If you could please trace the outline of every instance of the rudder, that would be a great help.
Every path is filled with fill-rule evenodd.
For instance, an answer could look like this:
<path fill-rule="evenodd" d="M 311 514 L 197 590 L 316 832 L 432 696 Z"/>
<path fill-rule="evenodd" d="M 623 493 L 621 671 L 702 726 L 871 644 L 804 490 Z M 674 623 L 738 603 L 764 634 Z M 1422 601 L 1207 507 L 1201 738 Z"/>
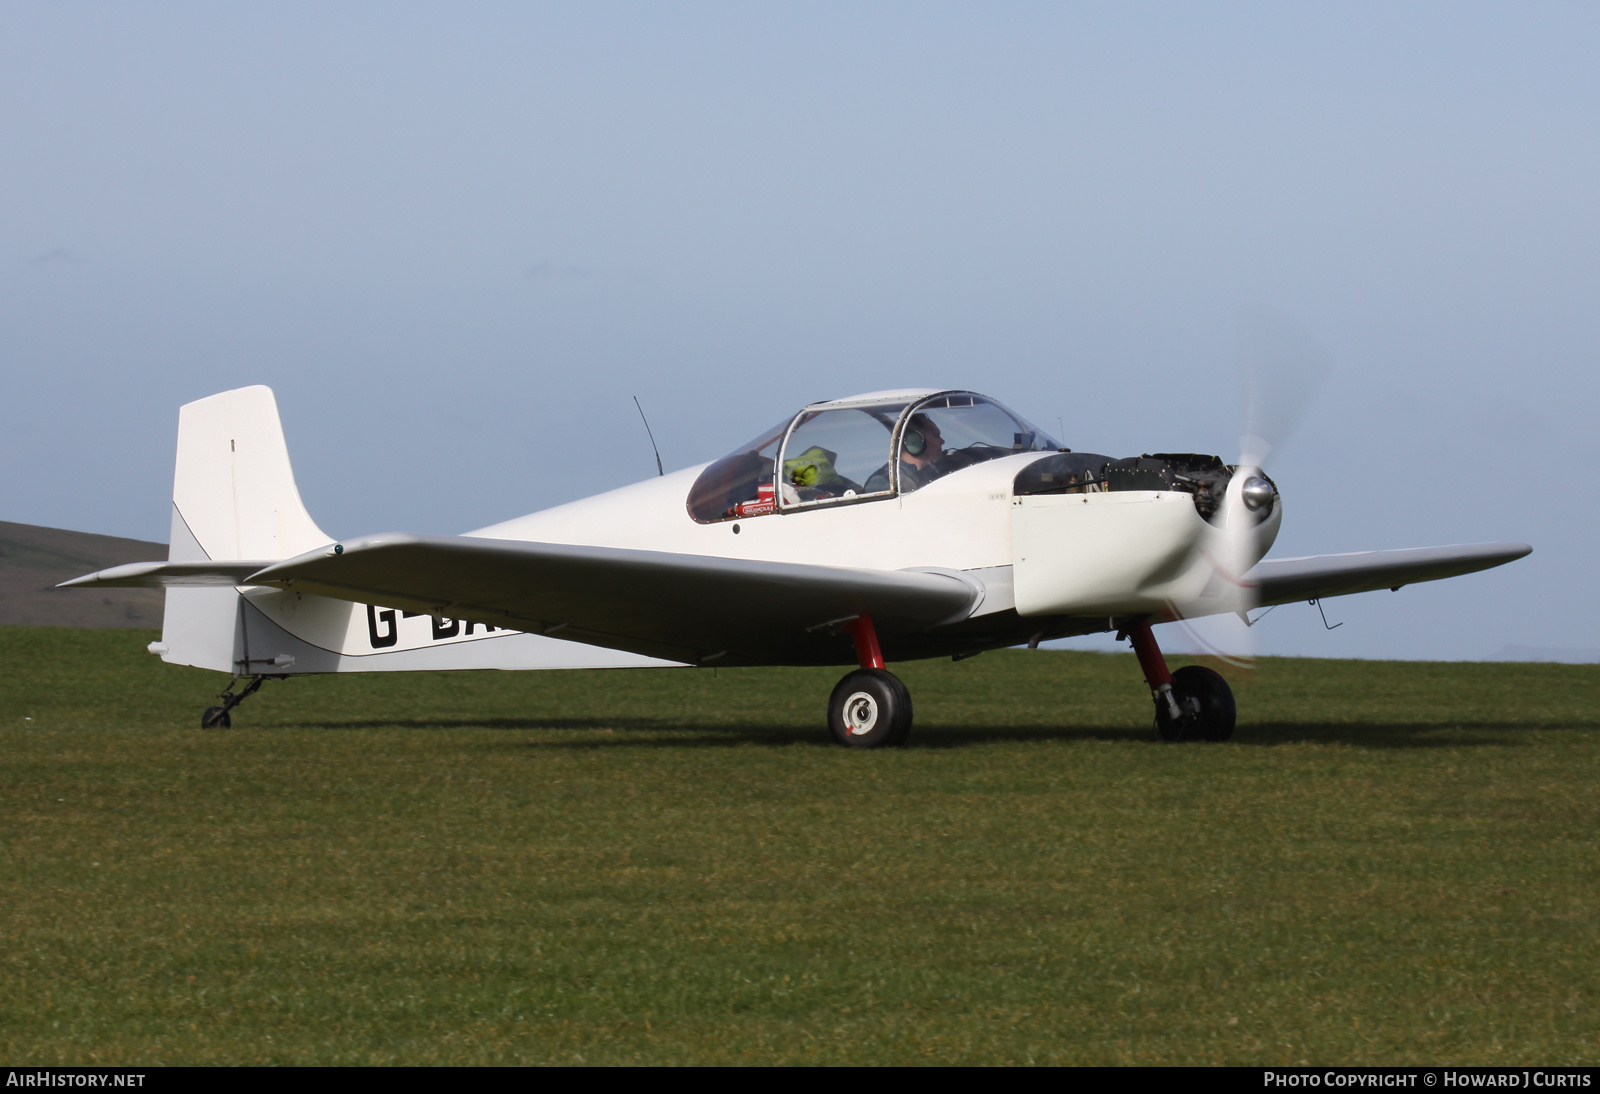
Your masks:
<path fill-rule="evenodd" d="M 307 513 L 294 479 L 274 395 L 269 387 L 257 385 L 224 392 L 180 407 L 169 561 L 254 559 L 282 560 L 332 542 Z M 165 661 L 231 672 L 249 671 L 240 596 L 234 588 L 168 588 L 162 638 Z"/>
<path fill-rule="evenodd" d="M 258 385 L 228 391 L 184 405 L 180 410 L 173 498 L 174 511 L 171 561 L 242 559 L 284 559 L 332 542 L 306 512 L 294 479 L 273 391 Z"/>

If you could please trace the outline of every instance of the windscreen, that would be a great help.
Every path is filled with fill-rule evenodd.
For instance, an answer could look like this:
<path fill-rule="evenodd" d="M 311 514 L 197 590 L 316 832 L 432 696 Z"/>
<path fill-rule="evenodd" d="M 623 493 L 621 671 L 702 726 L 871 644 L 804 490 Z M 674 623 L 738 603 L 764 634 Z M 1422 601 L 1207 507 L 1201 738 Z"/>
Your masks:
<path fill-rule="evenodd" d="M 1021 452 L 1060 450 L 1059 442 L 997 402 L 977 394 L 964 392 L 938 395 L 917 405 L 902 431 L 899 472 L 901 493 L 908 493 L 936 479 L 969 466 Z"/>
<path fill-rule="evenodd" d="M 696 480 L 688 495 L 688 510 L 695 521 L 706 523 L 774 512 L 773 477 L 776 450 L 791 420 L 786 420 L 707 467 Z"/>

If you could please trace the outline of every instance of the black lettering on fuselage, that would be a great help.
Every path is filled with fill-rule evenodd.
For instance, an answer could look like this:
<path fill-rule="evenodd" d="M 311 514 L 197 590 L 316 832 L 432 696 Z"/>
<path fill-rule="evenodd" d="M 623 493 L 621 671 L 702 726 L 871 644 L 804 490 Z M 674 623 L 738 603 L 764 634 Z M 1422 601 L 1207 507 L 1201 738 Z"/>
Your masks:
<path fill-rule="evenodd" d="M 398 643 L 398 626 L 395 610 L 387 609 L 380 613 L 374 605 L 367 605 L 367 617 L 369 628 L 369 636 L 372 648 L 377 649 L 391 647 Z M 380 633 L 379 628 L 380 620 L 387 626 L 387 633 Z"/>
<path fill-rule="evenodd" d="M 399 619 L 419 617 L 425 613 L 386 609 L 380 610 L 375 606 L 367 604 L 367 616 L 370 644 L 373 649 L 384 649 L 394 647 L 399 644 Z M 467 621 L 463 631 L 462 620 L 438 616 L 430 616 L 431 636 L 434 641 L 441 641 L 464 635 L 472 636 L 478 627 L 482 627 L 486 633 L 493 633 L 500 629 L 493 625 Z"/>

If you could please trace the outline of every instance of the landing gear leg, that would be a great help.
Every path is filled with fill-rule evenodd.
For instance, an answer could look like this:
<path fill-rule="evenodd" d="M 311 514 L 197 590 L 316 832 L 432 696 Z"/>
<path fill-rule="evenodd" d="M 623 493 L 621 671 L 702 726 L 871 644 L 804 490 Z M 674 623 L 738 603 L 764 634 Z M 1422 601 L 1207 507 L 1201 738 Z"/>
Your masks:
<path fill-rule="evenodd" d="M 1155 706 L 1155 731 L 1158 739 L 1164 741 L 1225 741 L 1231 737 L 1236 723 L 1236 708 L 1231 689 L 1224 678 L 1212 669 L 1196 665 L 1186 666 L 1173 673 L 1169 672 L 1147 620 L 1129 628 L 1128 633 L 1151 691 Z"/>
<path fill-rule="evenodd" d="M 257 674 L 252 677 L 250 682 L 242 691 L 235 694 L 233 690 L 238 684 L 241 678 L 235 677 L 226 690 L 218 696 L 221 705 L 208 707 L 203 713 L 201 726 L 206 729 L 221 728 L 231 728 L 231 710 L 257 691 L 266 679 L 287 679 L 286 675 L 280 674 L 271 675 Z"/>
<path fill-rule="evenodd" d="M 904 743 L 912 727 L 913 711 L 911 697 L 903 682 L 885 669 L 881 651 L 870 615 L 863 615 L 842 627 L 852 637 L 861 667 L 845 676 L 834 689 L 829 704 L 829 726 L 835 740 L 842 745 L 855 748 L 893 747 Z"/>

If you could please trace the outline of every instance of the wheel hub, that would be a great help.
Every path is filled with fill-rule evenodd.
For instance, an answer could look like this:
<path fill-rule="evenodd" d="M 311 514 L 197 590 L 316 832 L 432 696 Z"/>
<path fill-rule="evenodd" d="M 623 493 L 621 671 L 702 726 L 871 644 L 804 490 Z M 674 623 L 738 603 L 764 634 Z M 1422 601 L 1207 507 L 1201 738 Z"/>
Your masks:
<path fill-rule="evenodd" d="M 877 723 L 879 715 L 878 705 L 874 697 L 864 692 L 855 692 L 847 699 L 844 708 L 846 726 L 850 734 L 858 736 L 870 733 Z"/>

